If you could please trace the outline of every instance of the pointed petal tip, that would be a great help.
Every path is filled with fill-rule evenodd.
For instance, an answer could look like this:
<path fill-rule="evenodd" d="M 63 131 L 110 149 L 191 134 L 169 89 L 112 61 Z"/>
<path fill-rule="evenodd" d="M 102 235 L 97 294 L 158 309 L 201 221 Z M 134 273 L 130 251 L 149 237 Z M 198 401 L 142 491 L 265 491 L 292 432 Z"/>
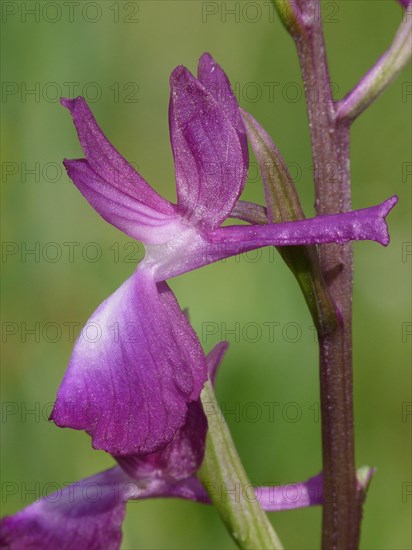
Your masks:
<path fill-rule="evenodd" d="M 72 173 L 74 169 L 75 169 L 79 162 L 87 164 L 87 160 L 83 158 L 75 159 L 70 159 L 64 158 L 63 160 L 63 164 L 70 178 L 71 176 L 72 178 Z"/>
<path fill-rule="evenodd" d="M 379 213 L 381 217 L 381 225 L 379 233 L 376 240 L 382 245 L 386 247 L 390 244 L 390 238 L 389 231 L 387 223 L 386 218 L 391 211 L 398 202 L 398 195 L 394 195 L 379 205 Z"/>
<path fill-rule="evenodd" d="M 192 73 L 190 72 L 188 68 L 183 65 L 178 65 L 172 72 L 169 79 L 171 96 L 171 100 L 178 98 L 184 94 L 192 94 L 196 89 L 203 88 Z"/>
<path fill-rule="evenodd" d="M 175 164 L 179 213 L 194 225 L 206 229 L 218 227 L 230 213 L 244 186 L 247 177 L 248 155 L 245 129 L 239 112 L 237 102 L 225 73 L 209 54 L 205 54 L 200 58 L 197 79 L 186 67 L 178 66 L 172 73 L 170 79 L 171 94 L 170 98 L 169 117 L 171 141 Z"/>
<path fill-rule="evenodd" d="M 180 83 L 183 83 L 194 78 L 190 71 L 184 66 L 182 65 L 178 65 L 172 72 L 170 76 L 170 83 L 171 87 L 172 87 Z"/>
<path fill-rule="evenodd" d="M 210 53 L 211 52 L 204 52 L 199 59 L 199 63 L 201 61 L 207 61 L 211 62 L 216 63 L 215 59 L 214 58 Z"/>
<path fill-rule="evenodd" d="M 213 57 L 209 52 L 206 52 L 202 54 L 203 55 L 199 58 L 198 67 L 198 73 L 203 69 L 204 69 L 209 66 L 211 71 L 213 70 L 214 66 L 218 65 L 217 64 L 217 63 Z"/>
<path fill-rule="evenodd" d="M 73 99 L 69 98 L 63 98 L 63 96 L 60 100 L 60 104 L 71 112 L 73 112 L 74 109 L 76 105 L 79 100 L 85 101 L 83 97 L 79 96 Z"/>
<path fill-rule="evenodd" d="M 90 177 L 98 188 L 102 182 L 106 182 L 106 198 L 112 193 L 117 193 L 117 199 L 122 196 L 128 200 L 131 197 L 143 205 L 155 211 L 154 216 L 157 212 L 168 216 L 175 214 L 175 209 L 171 203 L 158 194 L 120 153 L 107 138 L 98 124 L 91 110 L 84 97 L 79 96 L 74 99 L 62 98 L 60 103 L 70 111 L 86 160 L 92 172 L 86 175 L 85 159 L 81 165 L 83 172 L 80 176 L 84 181 L 82 187 L 89 187 Z M 102 180 L 97 183 L 97 179 Z"/>
<path fill-rule="evenodd" d="M 183 65 L 178 65 L 172 72 L 170 76 L 170 83 L 173 84 L 181 82 L 187 80 L 196 80 L 194 76 L 188 68 Z M 200 56 L 198 64 L 198 71 L 200 71 L 202 67 L 205 68 L 208 66 L 211 73 L 215 66 L 219 66 L 213 57 L 209 52 L 205 52 Z"/>
<path fill-rule="evenodd" d="M 60 103 L 63 107 L 68 108 L 70 108 L 71 104 L 73 100 L 69 98 L 60 97 Z"/>
<path fill-rule="evenodd" d="M 382 216 L 386 217 L 397 203 L 398 203 L 399 199 L 397 195 L 394 195 L 382 203 L 381 204 L 381 212 Z"/>
<path fill-rule="evenodd" d="M 63 159 L 63 164 L 67 172 L 69 171 L 70 165 L 71 160 L 66 158 Z"/>

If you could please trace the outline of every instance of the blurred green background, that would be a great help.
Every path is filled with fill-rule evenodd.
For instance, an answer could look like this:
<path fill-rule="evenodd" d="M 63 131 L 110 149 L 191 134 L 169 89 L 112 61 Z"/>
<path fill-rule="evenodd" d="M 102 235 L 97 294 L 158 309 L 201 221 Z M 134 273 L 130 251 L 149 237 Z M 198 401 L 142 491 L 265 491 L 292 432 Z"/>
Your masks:
<path fill-rule="evenodd" d="M 228 73 L 242 107 L 252 113 L 269 131 L 291 166 L 307 215 L 313 215 L 313 192 L 309 136 L 299 70 L 293 45 L 268 2 L 155 1 L 127 2 L 2 2 L 2 116 L 3 270 L 2 444 L 3 514 L 14 512 L 44 493 L 113 465 L 111 457 L 93 450 L 85 433 L 58 429 L 46 420 L 72 349 L 69 323 L 76 323 L 75 335 L 97 306 L 128 277 L 144 250 L 94 213 L 63 172 L 62 159 L 82 156 L 69 114 L 57 104 L 59 95 L 85 95 L 108 137 L 156 189 L 170 199 L 175 200 L 173 165 L 168 134 L 168 77 L 173 68 L 182 63 L 195 72 L 198 56 L 209 50 Z M 397 192 L 401 201 L 389 218 L 392 241 L 387 250 L 373 243 L 355 243 L 354 347 L 357 465 L 369 464 L 378 467 L 366 504 L 361 547 L 367 550 L 411 548 L 410 499 L 405 496 L 411 482 L 410 417 L 406 416 L 411 378 L 409 323 L 411 319 L 410 271 L 412 257 L 406 255 L 410 235 L 410 152 L 411 76 L 409 68 L 354 126 L 352 133 L 353 205 L 357 208 L 372 205 Z M 274 251 L 264 249 L 170 281 L 182 307 L 190 307 L 191 319 L 206 351 L 224 337 L 232 343 L 219 378 L 217 392 L 250 479 L 256 483 L 286 483 L 305 479 L 321 470 L 317 352 L 312 323 L 293 277 Z M 332 79 L 338 98 L 343 96 L 388 46 L 403 13 L 395 0 L 324 2 L 325 29 Z M 216 512 L 210 507 L 185 502 L 160 500 L 129 504 L 124 528 L 123 549 L 234 548 Z M 270 515 L 287 549 L 318 549 L 322 511 L 318 508 Z M 244 197 L 250 200 L 264 200 L 254 158 Z M 271 339 L 268 324 L 275 328 Z M 35 327 L 37 335 L 26 332 Z"/>

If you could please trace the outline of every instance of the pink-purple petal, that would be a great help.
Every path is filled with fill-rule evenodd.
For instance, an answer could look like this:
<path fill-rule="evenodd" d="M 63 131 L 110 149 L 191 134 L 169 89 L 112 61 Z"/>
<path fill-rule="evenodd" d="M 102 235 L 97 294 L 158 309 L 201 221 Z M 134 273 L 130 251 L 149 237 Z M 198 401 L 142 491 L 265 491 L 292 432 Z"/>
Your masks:
<path fill-rule="evenodd" d="M 123 157 L 108 140 L 98 125 L 84 98 L 78 97 L 74 99 L 62 99 L 61 103 L 71 112 L 83 151 L 91 168 L 102 179 L 117 189 L 161 213 L 174 215 L 174 207 L 166 200 L 157 193 L 153 189 L 144 179 Z"/>
<path fill-rule="evenodd" d="M 295 509 L 323 504 L 323 478 L 321 473 L 304 482 L 290 483 L 283 486 L 264 486 L 256 488 L 256 495 L 262 507 L 266 511 L 278 511 Z"/>
<path fill-rule="evenodd" d="M 396 195 L 379 205 L 372 207 L 340 214 L 320 216 L 314 218 L 284 223 L 260 225 L 224 226 L 210 231 L 204 231 L 200 233 L 183 235 L 179 242 L 175 246 L 152 258 L 144 260 L 153 272 L 155 279 L 159 281 L 191 271 L 229 257 L 265 246 L 290 246 L 309 245 L 335 242 L 340 244 L 355 240 L 372 240 L 386 246 L 389 242 L 388 228 L 385 219 L 398 200 Z"/>
<path fill-rule="evenodd" d="M 172 441 L 164 448 L 154 453 L 145 456 L 135 455 L 128 455 L 115 457 L 124 470 L 135 479 L 148 479 L 154 476 L 159 480 L 163 479 L 180 481 L 195 474 L 199 468 L 204 457 L 207 429 L 207 421 L 200 400 L 189 403 L 185 424 L 176 433 Z M 228 346 L 228 342 L 219 342 L 206 357 L 206 361 L 209 377 L 214 381 L 218 370 Z"/>
<path fill-rule="evenodd" d="M 157 451 L 172 440 L 177 430 L 185 424 L 188 402 L 197 400 L 207 376 L 205 358 L 197 337 L 180 308 L 172 292 L 165 283 L 155 284 L 150 273 L 139 269 L 110 297 L 93 314 L 78 338 L 65 376 L 59 390 L 51 418 L 57 425 L 86 431 L 91 435 L 94 448 L 101 449 L 115 455 L 146 454 Z"/>
<path fill-rule="evenodd" d="M 232 90 L 230 82 L 226 74 L 219 65 L 209 53 L 204 53 L 199 60 L 197 76 L 199 81 L 216 100 L 222 107 L 225 111 L 238 134 L 242 149 L 245 164 L 247 167 L 249 158 L 248 153 L 248 148 L 246 131 L 237 100 Z"/>
<path fill-rule="evenodd" d="M 179 213 L 185 217 L 191 224 L 203 229 L 211 229 L 219 226 L 230 213 L 243 187 L 247 173 L 247 165 L 237 129 L 233 126 L 232 117 L 228 116 L 226 107 L 217 102 L 213 95 L 185 68 L 180 66 L 173 71 L 170 81 L 171 89 L 169 112 L 169 118 L 171 141 L 174 156 Z"/>
<path fill-rule="evenodd" d="M 207 421 L 200 402 L 196 401 L 188 404 L 188 410 L 184 426 L 176 432 L 172 441 L 163 449 L 145 456 L 135 455 L 128 455 L 115 457 L 122 468 L 132 477 L 136 479 L 149 479 L 154 478 L 179 481 L 194 475 L 199 468 L 204 456 L 207 427 Z"/>
<path fill-rule="evenodd" d="M 309 507 L 323 504 L 323 479 L 321 473 L 304 482 L 290 483 L 284 485 L 264 486 L 254 486 L 255 497 L 248 490 L 247 499 L 255 498 L 260 504 L 263 510 L 267 512 L 277 512 Z M 136 486 L 136 490 L 129 493 L 129 500 L 134 500 L 150 498 L 179 498 L 205 504 L 211 504 L 210 496 L 197 477 L 192 476 L 176 483 L 161 484 L 155 483 L 144 488 Z M 215 490 L 221 498 L 231 499 L 231 495 L 226 494 L 225 488 L 216 485 L 208 490 Z"/>
<path fill-rule="evenodd" d="M 131 500 L 141 500 L 151 498 L 177 498 L 205 504 L 211 504 L 209 495 L 197 477 L 193 475 L 177 480 L 166 475 L 167 471 L 155 471 L 149 463 L 150 476 L 142 468 L 135 477 L 128 476 L 119 466 L 82 480 L 46 496 L 13 515 L 4 517 L 0 522 L 0 547 L 10 550 L 55 550 L 59 548 L 69 550 L 119 550 L 122 538 L 122 525 L 125 515 L 125 504 Z M 322 474 L 301 483 L 292 483 L 282 486 L 271 486 L 255 487 L 255 498 L 266 512 L 281 511 L 323 504 Z M 223 488 L 215 487 L 219 492 Z M 253 497 L 248 493 L 248 499 Z"/>
<path fill-rule="evenodd" d="M 122 535 L 121 529 L 125 514 L 125 505 L 128 497 L 130 480 L 122 470 L 117 467 L 80 481 L 42 498 L 12 516 L 7 516 L 0 521 L 0 547 L 10 550 L 117 550 L 120 546 Z"/>
<path fill-rule="evenodd" d="M 107 221 L 131 237 L 147 244 L 159 244 L 167 241 L 182 230 L 180 218 L 177 214 L 166 214 L 153 209 L 123 190 L 102 179 L 91 167 L 88 161 L 84 159 L 77 160 L 65 160 L 64 162 L 68 175 L 79 190 L 95 210 Z"/>
<path fill-rule="evenodd" d="M 309 245 L 335 242 L 341 244 L 349 241 L 364 240 L 373 240 L 385 246 L 389 244 L 388 228 L 385 219 L 398 200 L 395 195 L 379 205 L 373 207 L 335 215 L 326 215 L 304 220 L 283 223 L 254 226 L 232 226 L 222 227 L 208 233 L 207 237 L 210 244 L 210 249 L 208 255 L 211 263 L 220 259 L 268 245 L 280 246 Z"/>

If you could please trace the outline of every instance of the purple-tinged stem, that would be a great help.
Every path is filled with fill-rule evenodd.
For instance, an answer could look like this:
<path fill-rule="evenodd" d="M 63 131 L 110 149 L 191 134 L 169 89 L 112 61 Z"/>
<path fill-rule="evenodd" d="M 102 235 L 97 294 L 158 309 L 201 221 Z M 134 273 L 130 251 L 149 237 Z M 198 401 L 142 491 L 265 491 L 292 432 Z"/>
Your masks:
<path fill-rule="evenodd" d="M 322 27 L 321 8 L 319 0 L 275 0 L 275 4 L 283 21 L 296 43 L 303 78 L 308 109 L 314 166 L 315 204 L 318 215 L 348 212 L 351 208 L 350 159 L 350 125 L 361 112 L 370 105 L 395 78 L 406 64 L 411 56 L 412 21 L 404 18 L 390 48 L 347 97 L 339 102 L 333 102 Z M 326 333 L 319 332 L 323 459 L 324 493 L 322 548 L 327 549 L 355 549 L 359 546 L 362 507 L 365 496 L 356 491 L 352 375 L 352 318 L 353 256 L 351 242 L 340 247 L 334 244 L 320 245 L 319 253 L 321 271 L 340 316 L 340 323 L 334 331 Z"/>
<path fill-rule="evenodd" d="M 340 325 L 331 333 L 325 334 L 319 333 L 320 363 L 320 390 L 321 398 L 324 493 L 322 547 L 327 550 L 340 549 L 344 550 L 357 548 L 359 543 L 361 512 L 357 502 L 352 387 L 352 312 L 353 261 L 352 247 L 349 243 L 342 246 L 331 244 L 319 246 L 319 252 L 321 271 L 340 315 Z M 299 32 L 292 33 L 296 43 L 305 89 L 311 134 L 315 188 L 315 207 L 318 215 L 347 212 L 351 209 L 350 167 L 349 160 L 349 123 L 337 121 L 329 77 L 320 12 L 319 0 L 302 0 L 298 3 L 299 11 Z"/>
<path fill-rule="evenodd" d="M 352 314 L 353 258 L 352 245 L 348 243 L 340 247 L 334 244 L 321 246 L 319 252 L 321 270 L 337 309 L 340 313 L 341 324 L 330 334 L 319 334 L 320 368 L 320 385 L 322 420 L 323 464 L 325 499 L 323 511 L 323 526 L 322 547 L 327 550 L 357 548 L 359 542 L 360 516 L 356 502 L 356 495 L 352 373 Z M 351 207 L 349 164 L 349 127 L 336 128 L 327 106 L 308 105 L 310 113 L 313 155 L 315 165 L 316 209 L 318 214 L 349 211 Z M 303 66 L 316 49 L 300 45 L 300 59 Z M 330 166 L 334 167 L 336 181 L 330 182 Z"/>
<path fill-rule="evenodd" d="M 351 208 L 350 163 L 349 157 L 350 125 L 357 116 L 377 98 L 399 73 L 411 56 L 410 46 L 412 23 L 406 14 L 390 48 L 347 97 L 339 102 L 333 100 L 324 43 L 320 0 L 273 0 L 281 20 L 296 43 L 305 89 L 311 134 L 317 215 L 348 212 Z M 351 243 L 339 247 L 331 243 L 319 246 L 320 268 L 330 294 L 340 315 L 340 324 L 331 332 L 325 333 L 320 325 L 319 332 L 324 491 L 322 548 L 327 549 L 356 549 L 359 544 L 362 507 L 366 492 L 356 491 L 352 387 L 352 318 L 353 258 Z"/>

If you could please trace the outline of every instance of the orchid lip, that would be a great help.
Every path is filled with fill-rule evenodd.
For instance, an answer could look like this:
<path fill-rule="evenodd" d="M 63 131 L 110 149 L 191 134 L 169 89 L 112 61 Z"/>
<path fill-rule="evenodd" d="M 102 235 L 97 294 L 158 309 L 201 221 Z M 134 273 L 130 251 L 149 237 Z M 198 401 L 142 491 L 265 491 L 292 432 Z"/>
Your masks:
<path fill-rule="evenodd" d="M 75 345 L 66 374 L 60 387 L 51 417 L 58 426 L 87 431 L 91 435 L 94 448 L 101 449 L 116 455 L 146 454 L 158 451 L 172 440 L 177 430 L 183 426 L 189 404 L 198 399 L 207 375 L 205 357 L 197 336 L 181 310 L 170 288 L 163 281 L 157 284 L 149 271 L 139 267 L 127 281 L 95 311 L 88 323 L 99 330 L 99 338 L 92 342 L 81 333 Z"/>

